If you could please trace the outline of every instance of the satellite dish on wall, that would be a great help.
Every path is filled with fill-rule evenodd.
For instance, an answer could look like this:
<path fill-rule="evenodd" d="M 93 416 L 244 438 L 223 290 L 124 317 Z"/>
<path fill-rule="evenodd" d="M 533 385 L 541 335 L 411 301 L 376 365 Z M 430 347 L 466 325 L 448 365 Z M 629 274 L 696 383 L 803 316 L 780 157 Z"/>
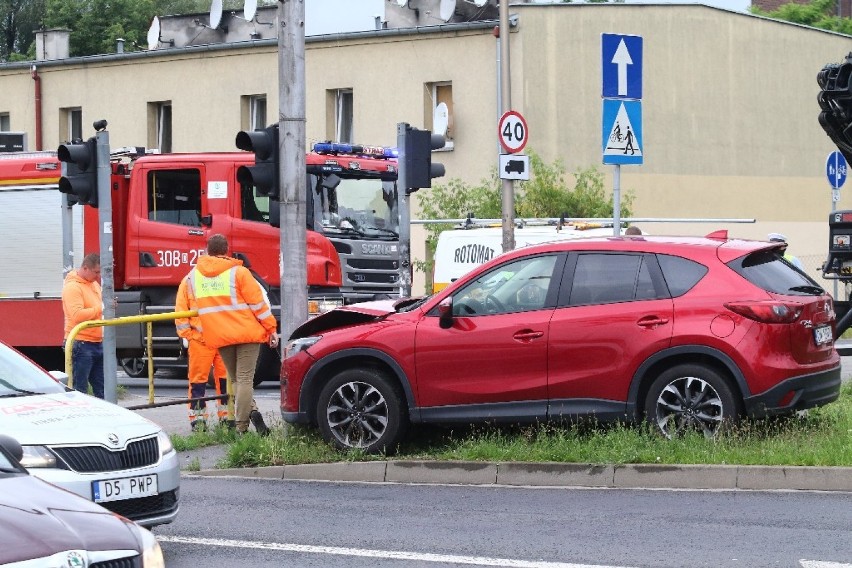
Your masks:
<path fill-rule="evenodd" d="M 151 24 L 147 33 L 147 40 L 148 50 L 153 50 L 157 48 L 159 44 L 160 39 L 161 27 L 159 18 L 156 16 L 154 16 Z"/>
<path fill-rule="evenodd" d="M 252 21 L 256 15 L 257 9 L 257 0 L 245 0 L 244 9 L 244 19 L 247 21 Z"/>
<path fill-rule="evenodd" d="M 221 22 L 223 11 L 223 7 L 222 0 L 212 0 L 209 15 L 209 24 L 211 28 L 216 29 L 218 28 Z"/>
<path fill-rule="evenodd" d="M 478 7 L 481 7 L 487 4 L 488 2 L 488 0 L 473 0 L 474 5 Z"/>
<path fill-rule="evenodd" d="M 450 20 L 455 13 L 456 5 L 456 0 L 440 0 L 439 13 L 440 19 L 446 22 Z"/>
<path fill-rule="evenodd" d="M 402 8 L 407 6 L 408 0 L 396 0 L 396 4 Z"/>
<path fill-rule="evenodd" d="M 432 125 L 433 133 L 445 136 L 447 132 L 449 115 L 447 106 L 444 102 L 440 102 L 435 108 L 433 112 L 433 121 Z"/>

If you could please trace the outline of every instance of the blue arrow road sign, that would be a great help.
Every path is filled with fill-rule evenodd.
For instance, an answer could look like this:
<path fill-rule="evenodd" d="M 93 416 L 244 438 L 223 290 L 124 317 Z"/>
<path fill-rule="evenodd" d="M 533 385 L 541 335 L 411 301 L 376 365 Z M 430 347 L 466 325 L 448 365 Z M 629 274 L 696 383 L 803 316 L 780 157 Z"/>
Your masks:
<path fill-rule="evenodd" d="M 641 101 L 617 99 L 603 99 L 602 144 L 603 164 L 626 164 L 641 165 L 643 161 L 643 148 L 642 115 Z"/>
<path fill-rule="evenodd" d="M 826 163 L 826 173 L 830 186 L 835 189 L 839 189 L 846 181 L 848 167 L 844 155 L 837 151 L 833 151 L 828 157 Z"/>
<path fill-rule="evenodd" d="M 602 98 L 619 98 L 642 99 L 642 75 L 643 41 L 641 36 L 610 34 L 601 34 L 602 60 Z"/>

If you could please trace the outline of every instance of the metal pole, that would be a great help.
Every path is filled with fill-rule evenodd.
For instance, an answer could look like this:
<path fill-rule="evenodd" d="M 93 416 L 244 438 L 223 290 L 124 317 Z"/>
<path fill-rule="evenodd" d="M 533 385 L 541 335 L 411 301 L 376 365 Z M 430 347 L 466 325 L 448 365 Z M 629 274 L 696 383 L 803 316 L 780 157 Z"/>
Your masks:
<path fill-rule="evenodd" d="M 621 173 L 620 168 L 620 164 L 614 164 L 614 171 L 613 202 L 613 232 L 615 236 L 619 236 L 621 234 L 620 205 L 621 193 L 620 175 Z"/>
<path fill-rule="evenodd" d="M 503 113 L 511 110 L 511 92 L 509 50 L 509 38 L 510 34 L 509 27 L 508 7 L 509 1 L 501 0 L 499 4 L 499 11 L 500 23 L 499 27 L 501 60 L 500 83 L 502 106 Z M 502 239 L 503 253 L 515 249 L 514 226 L 514 180 L 503 179 L 502 184 Z"/>
<path fill-rule="evenodd" d="M 104 130 L 96 133 L 98 196 L 99 239 L 101 268 L 101 281 L 103 308 L 103 319 L 115 319 L 116 297 L 114 287 L 114 269 L 112 224 L 111 179 L 109 133 Z M 113 403 L 117 403 L 117 373 L 116 340 L 114 327 L 106 327 L 103 331 L 103 341 L 104 399 Z"/>
<path fill-rule="evenodd" d="M 839 189 L 832 189 L 832 205 L 831 210 L 832 214 L 835 213 L 837 207 L 836 205 L 836 201 L 835 197 L 839 198 Z M 838 300 L 838 280 L 834 278 L 833 283 L 833 298 Z M 837 196 L 834 194 L 837 193 Z"/>
<path fill-rule="evenodd" d="M 74 213 L 73 205 L 69 205 L 69 195 L 61 192 L 61 213 L 62 241 L 63 255 L 62 260 L 63 264 L 62 269 L 63 282 L 69 272 L 74 269 L 74 248 L 73 235 Z M 66 163 L 61 161 L 62 171 L 63 176 L 66 172 Z"/>
<path fill-rule="evenodd" d="M 399 153 L 398 158 L 397 182 L 398 204 L 400 218 L 399 229 L 399 252 L 400 256 L 399 277 L 399 285 L 400 297 L 410 297 L 411 293 L 410 226 L 410 199 L 408 193 L 407 183 L 405 133 L 409 127 L 409 123 L 397 123 L 397 148 Z"/>
<path fill-rule="evenodd" d="M 279 178 L 281 197 L 279 206 L 280 218 L 280 228 L 281 334 L 285 341 L 290 335 L 305 319 L 308 313 L 307 288 L 306 245 L 305 106 L 305 41 L 304 30 L 305 8 L 303 0 L 279 0 L 278 10 L 279 98 Z"/>

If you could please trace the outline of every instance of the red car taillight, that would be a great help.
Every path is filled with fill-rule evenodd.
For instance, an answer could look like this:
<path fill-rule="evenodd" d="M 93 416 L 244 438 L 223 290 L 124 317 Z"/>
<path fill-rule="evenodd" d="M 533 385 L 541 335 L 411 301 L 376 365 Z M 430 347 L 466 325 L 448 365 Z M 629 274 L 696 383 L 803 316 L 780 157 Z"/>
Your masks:
<path fill-rule="evenodd" d="M 764 323 L 776 323 L 780 324 L 791 323 L 797 320 L 805 307 L 801 304 L 792 302 L 770 301 L 743 301 L 741 302 L 730 302 L 723 304 L 726 308 L 740 315 L 753 320 Z"/>

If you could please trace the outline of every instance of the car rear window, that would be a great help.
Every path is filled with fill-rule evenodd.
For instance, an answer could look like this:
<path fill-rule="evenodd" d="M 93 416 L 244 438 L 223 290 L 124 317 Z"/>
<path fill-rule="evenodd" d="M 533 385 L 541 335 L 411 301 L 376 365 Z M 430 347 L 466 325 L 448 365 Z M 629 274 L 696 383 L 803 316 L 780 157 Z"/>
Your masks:
<path fill-rule="evenodd" d="M 704 276 L 708 270 L 706 266 L 691 260 L 680 257 L 660 254 L 657 257 L 670 293 L 672 297 L 678 297 L 684 294 L 697 284 Z"/>
<path fill-rule="evenodd" d="M 753 284 L 771 293 L 794 295 L 811 295 L 824 293 L 824 289 L 808 276 L 795 268 L 785 260 L 778 249 L 768 249 L 754 252 L 744 257 L 728 263 L 729 267 Z"/>

